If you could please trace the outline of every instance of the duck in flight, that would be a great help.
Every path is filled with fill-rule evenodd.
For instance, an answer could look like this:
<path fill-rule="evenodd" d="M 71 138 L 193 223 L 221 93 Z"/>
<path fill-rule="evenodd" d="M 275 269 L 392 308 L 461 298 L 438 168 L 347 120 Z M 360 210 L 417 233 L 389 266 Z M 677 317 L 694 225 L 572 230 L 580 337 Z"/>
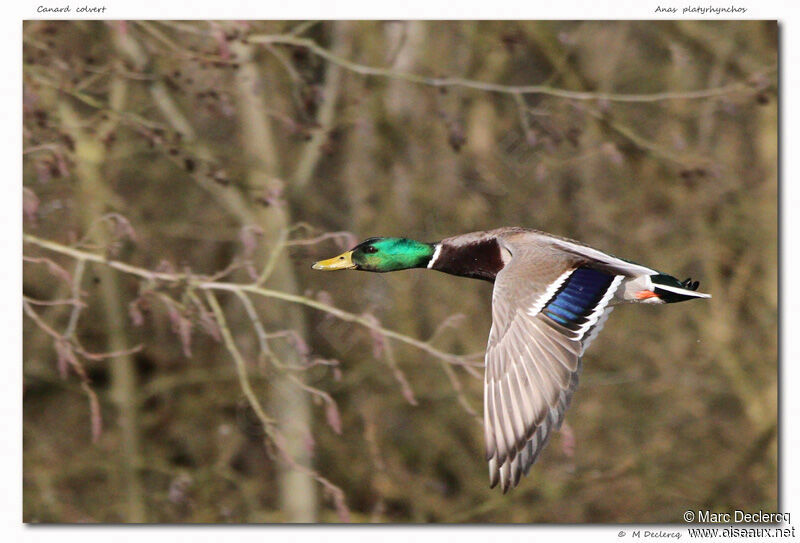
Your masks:
<path fill-rule="evenodd" d="M 526 475 L 546 444 L 552 431 L 559 428 L 577 385 L 582 366 L 581 356 L 602 328 L 614 305 L 625 303 L 665 304 L 711 296 L 696 291 L 699 284 L 688 279 L 682 282 L 658 271 L 599 251 L 576 241 L 529 229 L 507 227 L 455 236 L 431 244 L 404 238 L 368 238 L 347 253 L 313 264 L 315 270 L 339 270 L 350 269 L 374 272 L 388 272 L 416 268 L 427 268 L 455 275 L 489 281 L 494 284 L 492 300 L 492 324 L 485 356 L 484 405 L 485 442 L 491 488 L 499 483 L 504 493 L 518 484 L 522 475 Z"/>

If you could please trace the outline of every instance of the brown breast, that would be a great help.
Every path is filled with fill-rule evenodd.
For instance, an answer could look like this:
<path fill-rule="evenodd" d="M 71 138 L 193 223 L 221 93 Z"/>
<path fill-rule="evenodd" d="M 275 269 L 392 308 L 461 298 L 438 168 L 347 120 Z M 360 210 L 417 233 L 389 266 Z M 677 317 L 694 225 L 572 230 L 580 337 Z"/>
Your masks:
<path fill-rule="evenodd" d="M 503 250 L 494 236 L 481 239 L 471 240 L 465 243 L 457 244 L 450 243 L 449 240 L 443 240 L 440 251 L 432 265 L 432 269 L 455 275 L 494 282 L 496 275 L 504 267 Z"/>

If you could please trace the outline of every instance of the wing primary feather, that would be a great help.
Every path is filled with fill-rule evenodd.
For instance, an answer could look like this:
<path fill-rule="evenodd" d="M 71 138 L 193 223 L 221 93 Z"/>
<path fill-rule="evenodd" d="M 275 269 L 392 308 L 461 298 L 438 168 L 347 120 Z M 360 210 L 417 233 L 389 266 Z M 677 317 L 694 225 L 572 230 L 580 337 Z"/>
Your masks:
<path fill-rule="evenodd" d="M 551 428 L 556 429 L 558 423 L 559 415 L 558 410 L 559 404 L 557 401 L 556 405 L 551 408 L 549 412 L 549 417 Z"/>
<path fill-rule="evenodd" d="M 543 398 L 547 388 L 544 374 L 535 362 L 534 356 L 527 345 L 523 345 L 528 353 L 531 361 L 532 361 L 530 373 L 532 374 L 537 381 L 539 394 L 538 397 L 539 399 Z M 541 421 L 544 415 L 544 410 L 540 406 L 534 413 L 534 424 L 538 425 Z M 545 404 L 547 403 L 542 401 L 540 405 Z M 527 365 L 526 370 L 527 372 Z"/>
<path fill-rule="evenodd" d="M 519 449 L 519 440 L 524 439 L 526 432 L 526 426 L 523 411 L 522 391 L 517 372 L 517 366 L 524 362 L 520 360 L 512 363 L 507 376 L 507 385 L 509 392 L 509 400 L 511 404 L 513 412 L 512 420 L 513 418 L 516 440 L 516 448 Z"/>
<path fill-rule="evenodd" d="M 568 390 L 562 390 L 559 394 L 558 415 L 555 426 L 555 430 L 560 430 L 563 422 L 565 412 L 568 407 L 569 403 Z"/>
<path fill-rule="evenodd" d="M 491 408 L 490 410 L 491 400 L 490 385 L 488 376 L 485 377 L 484 392 L 484 429 L 486 449 L 486 460 L 489 461 L 497 452 L 497 448 L 495 442 L 495 434 L 493 430 L 492 417 Z"/>
<path fill-rule="evenodd" d="M 544 407 L 543 409 L 544 402 L 540 401 L 544 389 L 543 384 L 539 383 L 538 387 L 534 384 L 534 380 L 541 378 L 538 369 L 536 368 L 529 369 L 527 364 L 523 368 L 526 373 L 526 375 L 534 388 L 532 388 L 532 392 L 537 395 L 530 397 L 531 405 L 531 418 L 532 422 L 526 434 L 527 439 L 533 434 L 543 415 Z"/>
<path fill-rule="evenodd" d="M 499 388 L 497 383 L 493 382 L 492 387 L 493 416 L 495 435 L 495 440 L 497 447 L 498 454 L 497 459 L 500 465 L 505 463 L 510 453 L 510 449 L 508 446 L 509 441 L 505 434 L 505 428 L 502 416 L 502 404 L 499 397 Z"/>
<path fill-rule="evenodd" d="M 515 434 L 511 418 L 511 413 L 510 398 L 507 398 L 508 394 L 507 381 L 507 375 L 503 379 L 496 388 L 496 393 L 499 398 L 499 402 L 501 407 L 499 414 L 502 419 L 503 427 L 503 431 L 507 448 L 507 455 L 506 462 L 514 458 L 517 451 L 515 443 Z"/>
<path fill-rule="evenodd" d="M 515 373 L 518 385 L 518 389 L 520 394 L 520 403 L 523 416 L 525 431 L 525 438 L 529 440 L 533 428 L 535 424 L 534 416 L 535 410 L 531 402 L 530 396 L 533 392 L 530 382 L 528 380 L 527 371 L 523 360 L 519 365 L 514 365 L 513 369 Z M 519 366 L 523 366 L 521 370 Z"/>
<path fill-rule="evenodd" d="M 535 464 L 539 457 L 541 453 L 542 449 L 544 445 L 540 439 L 540 434 L 537 434 L 537 437 L 535 441 L 535 445 L 532 446 L 534 450 L 532 456 L 531 465 Z M 531 442 L 534 443 L 534 441 Z"/>
<path fill-rule="evenodd" d="M 530 366 L 536 366 L 536 362 L 527 344 L 523 339 L 520 331 L 515 328 L 510 333 L 508 344 L 516 352 L 518 363 L 514 365 L 514 369 L 518 374 L 520 366 L 525 376 L 525 380 L 529 383 L 529 392 L 533 394 L 544 389 L 544 381 L 535 382 L 539 370 L 533 369 L 529 369 Z M 532 414 L 535 410 L 530 402 L 531 398 L 524 392 L 525 388 L 521 386 L 520 390 L 526 403 L 526 411 Z M 527 417 L 535 420 L 535 413 Z M 519 381 L 522 386 L 522 378 L 518 376 Z M 537 373 L 535 376 L 531 373 Z"/>
<path fill-rule="evenodd" d="M 500 478 L 500 474 L 499 470 L 497 466 L 497 457 L 492 457 L 488 462 L 489 470 L 490 488 L 494 488 L 498 483 Z"/>
<path fill-rule="evenodd" d="M 516 455 L 518 456 L 512 461 L 510 468 L 510 474 L 512 480 L 510 486 L 512 488 L 517 486 L 521 477 L 522 473 L 520 455 Z"/>
<path fill-rule="evenodd" d="M 503 482 L 503 494 L 507 493 L 511 486 L 512 480 L 511 465 L 512 461 L 507 461 L 503 466 L 503 472 L 505 479 Z"/>
<path fill-rule="evenodd" d="M 535 463 L 536 457 L 534 451 L 533 438 L 527 442 L 526 449 L 527 455 L 527 461 L 523 467 L 524 475 L 528 476 L 531 466 Z"/>
<path fill-rule="evenodd" d="M 500 483 L 502 488 L 503 494 L 507 493 L 509 487 L 510 477 L 510 469 L 509 471 L 510 462 L 507 461 L 500 466 L 499 471 L 500 479 Z"/>

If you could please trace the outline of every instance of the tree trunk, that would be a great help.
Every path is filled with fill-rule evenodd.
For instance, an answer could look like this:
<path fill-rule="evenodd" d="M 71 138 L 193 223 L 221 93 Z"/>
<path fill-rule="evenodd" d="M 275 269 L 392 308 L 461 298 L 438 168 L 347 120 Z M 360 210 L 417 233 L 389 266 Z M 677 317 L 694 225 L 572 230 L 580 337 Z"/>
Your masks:
<path fill-rule="evenodd" d="M 243 151 L 248 168 L 246 184 L 248 188 L 265 195 L 279 194 L 283 192 L 283 183 L 278 178 L 280 166 L 262 93 L 266 84 L 253 57 L 253 48 L 245 45 L 237 45 L 234 49 L 241 64 L 237 72 L 238 110 L 241 114 Z M 309 395 L 279 372 L 272 380 L 271 411 L 277 420 L 278 430 L 285 439 L 285 452 L 301 465 L 311 467 L 312 417 Z M 287 522 L 315 523 L 317 516 L 316 484 L 310 475 L 293 468 L 279 456 L 279 481 L 280 507 Z M 255 224 L 263 229 L 265 240 L 277 241 L 291 224 L 288 209 L 281 203 L 266 206 L 256 202 L 256 198 L 249 198 L 251 217 Z M 301 309 L 293 305 L 259 304 L 260 313 L 276 328 L 293 330 L 303 338 L 306 336 L 304 316 Z M 267 283 L 270 288 L 293 294 L 298 293 L 293 266 L 288 257 L 280 257 L 277 262 Z M 273 343 L 273 351 L 283 364 L 297 367 L 303 363 L 298 351 L 285 340 Z M 264 251 L 255 258 L 263 267 L 269 252 Z M 256 352 L 256 345 L 252 345 L 252 353 Z"/>
<path fill-rule="evenodd" d="M 141 442 L 138 425 L 137 379 L 133 356 L 128 354 L 110 358 L 111 388 L 111 397 L 117 408 L 117 415 L 121 433 L 121 460 L 119 468 L 126 494 L 124 521 L 130 523 L 147 522 L 143 485 L 138 473 L 142 462 Z M 99 139 L 86 133 L 81 126 L 85 125 L 63 98 L 60 104 L 60 111 L 64 124 L 70 131 L 75 143 L 75 158 L 82 226 L 84 233 L 93 228 L 93 238 L 103 247 L 108 247 L 111 240 L 103 225 L 94 224 L 107 210 L 112 194 L 102 174 L 102 167 L 105 157 L 105 150 Z M 120 288 L 116 272 L 107 266 L 97 266 L 95 272 L 100 281 L 99 288 L 106 320 L 109 351 L 124 351 L 131 348 L 126 339 L 127 321 L 126 312 L 120 299 Z M 124 92 L 112 96 L 122 100 Z"/>

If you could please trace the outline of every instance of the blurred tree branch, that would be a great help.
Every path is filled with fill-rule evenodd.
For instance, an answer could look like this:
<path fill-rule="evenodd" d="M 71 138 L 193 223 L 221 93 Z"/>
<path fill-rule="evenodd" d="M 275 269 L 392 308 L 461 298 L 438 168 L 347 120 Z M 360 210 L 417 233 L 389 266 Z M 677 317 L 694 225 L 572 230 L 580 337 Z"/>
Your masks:
<path fill-rule="evenodd" d="M 314 132 L 304 148 L 304 152 L 298 160 L 293 176 L 292 191 L 299 193 L 307 186 L 322 154 L 322 146 L 327 141 L 335 116 L 338 99 L 342 85 L 342 71 L 339 65 L 332 63 L 326 66 L 325 81 L 322 90 L 322 103 L 317 114 L 316 124 L 320 128 Z M 352 47 L 352 24 L 345 21 L 341 21 L 333 26 L 332 53 L 338 56 L 348 56 Z"/>
<path fill-rule="evenodd" d="M 153 271 L 110 259 L 104 256 L 67 246 L 57 242 L 40 238 L 29 234 L 22 234 L 25 242 L 53 252 L 68 256 L 73 259 L 102 264 L 110 268 L 151 281 L 161 281 L 203 290 L 216 290 L 234 293 L 249 293 L 265 297 L 302 305 L 330 314 L 341 320 L 358 324 L 389 338 L 408 344 L 450 364 L 460 366 L 477 378 L 481 376 L 474 369 L 483 367 L 483 362 L 472 362 L 469 356 L 451 354 L 440 350 L 426 342 L 380 326 L 373 318 L 348 312 L 305 296 L 260 287 L 253 284 L 229 283 L 206 281 L 205 277 L 189 273 Z"/>
<path fill-rule="evenodd" d="M 342 490 L 312 469 L 297 462 L 291 450 L 287 449 L 286 437 L 275 427 L 276 421 L 267 415 L 261 406 L 252 388 L 247 372 L 247 365 L 233 338 L 223 311 L 212 291 L 230 292 L 238 296 L 245 304 L 261 340 L 266 334 L 245 293 L 292 302 L 324 311 L 342 320 L 360 324 L 385 337 L 394 339 L 416 347 L 440 359 L 453 383 L 460 400 L 469 412 L 477 416 L 466 401 L 455 377 L 448 364 L 460 365 L 473 374 L 472 368 L 481 365 L 470 361 L 464 356 L 454 355 L 438 350 L 427 342 L 423 342 L 380 326 L 373 316 L 356 315 L 303 296 L 267 289 L 251 284 L 238 284 L 207 281 L 205 277 L 184 273 L 157 272 L 129 265 L 100 255 L 24 234 L 24 240 L 29 244 L 70 257 L 77 261 L 76 265 L 80 270 L 88 261 L 100 265 L 101 269 L 114 270 L 139 277 L 148 281 L 159 281 L 182 285 L 190 292 L 197 290 L 204 291 L 220 330 L 225 345 L 235 363 L 241 387 L 263 427 L 265 432 L 282 453 L 282 457 L 295 469 L 318 481 L 332 497 L 344 521 L 348 515 Z M 294 375 L 287 373 L 287 378 L 307 393 L 318 395 L 335 410 L 335 404 L 329 394 L 305 384 Z M 57 341 L 65 341 L 65 337 L 48 326 L 25 301 L 25 312 L 41 327 Z M 91 400 L 93 417 L 99 416 L 99 404 L 86 376 L 79 365 L 74 365 L 83 380 L 83 387 Z M 80 353 L 93 358 L 127 356 L 133 351 L 92 354 L 80 349 Z M 135 461 L 132 465 L 137 470 L 140 463 Z"/>
<path fill-rule="evenodd" d="M 125 314 L 120 297 L 120 290 L 116 275 L 109 268 L 101 267 L 97 272 L 100 278 L 101 297 L 105 313 L 109 350 L 121 353 L 111 359 L 112 396 L 117 406 L 118 422 L 122 430 L 122 450 L 120 470 L 125 481 L 127 506 L 126 521 L 133 523 L 147 522 L 147 513 L 142 482 L 137 467 L 143 464 L 136 395 L 137 379 L 132 353 L 126 352 Z M 78 191 L 82 212 L 80 216 L 85 231 L 88 235 L 96 221 L 102 218 L 106 208 L 112 201 L 112 189 L 104 180 L 102 168 L 106 155 L 104 147 L 96 138 L 85 129 L 83 121 L 67 101 L 60 101 L 59 110 L 65 128 L 74 141 L 74 154 L 79 185 Z M 123 108 L 126 93 L 124 80 L 115 77 L 110 97 L 112 109 L 119 110 Z M 101 247 L 111 247 L 111 237 L 103 228 L 92 233 Z M 76 307 L 70 317 L 66 337 L 73 336 L 80 310 Z M 81 273 L 75 279 L 74 289 L 79 289 L 84 267 L 77 267 Z M 110 120 L 100 130 L 111 130 Z M 88 379 L 83 379 L 88 388 Z"/>
<path fill-rule="evenodd" d="M 331 494 L 342 521 L 347 523 L 349 519 L 349 511 L 346 505 L 343 491 L 338 487 L 309 467 L 297 461 L 297 453 L 278 426 L 280 422 L 271 419 L 267 416 L 250 384 L 245 361 L 238 349 L 227 322 L 223 311 L 212 292 L 206 291 L 206 297 L 221 329 L 225 344 L 235 362 L 241 387 L 244 392 L 251 407 L 257 415 L 265 433 L 280 450 L 283 458 L 293 469 L 318 482 Z M 304 521 L 295 517 L 290 517 L 295 522 Z M 303 386 L 307 391 L 310 387 Z M 291 490 L 297 490 L 296 486 Z"/>
<path fill-rule="evenodd" d="M 574 100 L 605 101 L 612 102 L 644 103 L 674 100 L 688 100 L 712 98 L 737 93 L 755 94 L 761 90 L 755 90 L 751 84 L 738 82 L 714 88 L 696 90 L 652 93 L 648 94 L 623 94 L 619 93 L 574 91 L 542 85 L 507 85 L 477 81 L 455 77 L 431 77 L 384 68 L 368 66 L 348 60 L 321 46 L 311 39 L 287 35 L 250 35 L 246 39 L 249 44 L 283 44 L 303 47 L 323 58 L 352 72 L 367 76 L 376 76 L 402 80 L 412 83 L 421 84 L 439 88 L 446 87 L 460 87 L 489 92 L 514 95 L 543 95 Z M 770 75 L 778 71 L 776 66 L 762 69 L 759 75 Z"/>

